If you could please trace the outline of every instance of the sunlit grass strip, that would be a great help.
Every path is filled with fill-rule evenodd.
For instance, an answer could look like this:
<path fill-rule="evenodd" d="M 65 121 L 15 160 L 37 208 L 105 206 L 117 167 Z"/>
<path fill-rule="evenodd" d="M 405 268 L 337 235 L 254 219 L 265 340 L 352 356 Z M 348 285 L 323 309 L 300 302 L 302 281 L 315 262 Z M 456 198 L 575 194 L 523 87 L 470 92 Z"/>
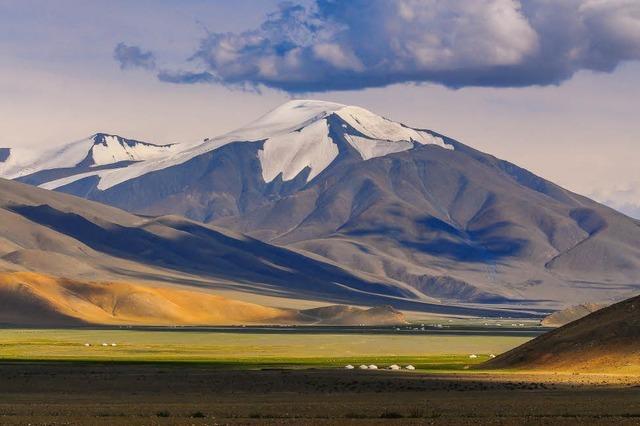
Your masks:
<path fill-rule="evenodd" d="M 366 357 L 334 358 L 278 358 L 272 357 L 222 358 L 203 358 L 199 359 L 193 358 L 136 357 L 106 358 L 76 357 L 71 356 L 59 357 L 22 357 L 16 358 L 4 357 L 0 358 L 0 362 L 58 362 L 144 364 L 178 365 L 182 364 L 199 365 L 217 368 L 255 369 L 276 368 L 342 368 L 346 365 L 374 364 L 383 369 L 393 364 L 402 366 L 411 365 L 415 366 L 417 370 L 445 372 L 452 371 L 465 371 L 470 366 L 480 363 L 481 359 L 470 360 L 467 356 L 455 355 L 448 356 L 412 357 L 378 357 L 374 356 Z"/>
<path fill-rule="evenodd" d="M 135 331 L 128 330 L 0 330 L 0 361 L 49 361 L 151 363 L 200 363 L 212 366 L 232 366 L 236 368 L 303 367 L 342 367 L 346 365 L 375 364 L 382 368 L 392 364 L 412 365 L 421 370 L 459 371 L 489 359 L 489 354 L 502 352 L 529 340 L 523 337 L 500 336 L 381 335 L 369 334 L 254 334 L 242 333 Z"/>

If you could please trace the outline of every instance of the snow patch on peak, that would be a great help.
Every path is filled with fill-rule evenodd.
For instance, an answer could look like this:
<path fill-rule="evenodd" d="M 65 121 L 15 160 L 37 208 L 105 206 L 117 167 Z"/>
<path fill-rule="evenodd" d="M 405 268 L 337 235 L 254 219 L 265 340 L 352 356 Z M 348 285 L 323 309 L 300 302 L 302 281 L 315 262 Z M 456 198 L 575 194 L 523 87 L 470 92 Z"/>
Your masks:
<path fill-rule="evenodd" d="M 214 140 L 222 139 L 240 141 L 255 141 L 298 130 L 314 122 L 324 118 L 333 112 L 338 111 L 346 106 L 342 104 L 329 102 L 310 100 L 292 100 L 278 107 L 247 125 L 241 128 Z"/>
<path fill-rule="evenodd" d="M 436 137 L 426 132 L 419 131 L 405 126 L 397 122 L 392 121 L 359 107 L 352 106 L 348 106 L 337 111 L 337 115 L 359 132 L 371 139 L 382 141 L 401 142 L 399 141 L 416 142 L 424 145 L 429 144 L 435 144 L 448 149 L 453 149 L 453 147 L 444 143 L 443 138 Z"/>
<path fill-rule="evenodd" d="M 98 166 L 127 161 L 142 161 L 155 159 L 164 157 L 174 149 L 175 145 L 158 145 L 125 139 L 118 136 L 102 134 L 96 134 L 93 138 L 93 145 L 90 152 L 91 166 Z"/>
<path fill-rule="evenodd" d="M 262 167 L 262 175 L 265 182 L 272 182 L 281 173 L 283 181 L 292 180 L 307 167 L 311 169 L 306 182 L 311 180 L 332 163 L 339 153 L 338 147 L 329 136 L 329 128 L 326 120 L 319 120 L 300 130 L 266 139 L 262 149 L 257 153 Z"/>
<path fill-rule="evenodd" d="M 345 133 L 345 138 L 359 153 L 364 161 L 366 160 L 412 149 L 416 143 L 423 145 L 436 145 L 446 149 L 454 150 L 453 146 L 446 144 L 442 138 L 434 136 L 427 132 L 416 130 L 380 116 L 360 107 L 347 106 L 335 112 L 340 118 L 359 133 L 359 135 Z"/>
<path fill-rule="evenodd" d="M 395 141 L 378 140 L 352 135 L 345 135 L 345 139 L 358 151 L 363 160 L 368 160 L 374 158 L 388 155 L 393 153 L 402 152 L 413 148 L 414 146 L 413 142 L 405 141 Z"/>

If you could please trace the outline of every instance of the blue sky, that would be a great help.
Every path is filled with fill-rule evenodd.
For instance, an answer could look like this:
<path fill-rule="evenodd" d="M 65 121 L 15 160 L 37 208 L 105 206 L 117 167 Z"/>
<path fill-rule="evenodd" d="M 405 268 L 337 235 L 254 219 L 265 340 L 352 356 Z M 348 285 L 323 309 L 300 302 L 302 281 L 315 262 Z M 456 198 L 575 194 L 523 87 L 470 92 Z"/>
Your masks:
<path fill-rule="evenodd" d="M 640 3 L 636 0 L 532 0 L 519 2 L 514 0 L 443 1 L 437 0 L 313 0 L 283 3 L 269 0 L 166 1 L 0 0 L 0 146 L 62 144 L 102 130 L 157 143 L 188 141 L 213 136 L 243 124 L 292 97 L 317 98 L 358 105 L 413 126 L 432 128 L 485 151 L 514 162 L 562 185 L 640 217 L 640 120 L 636 119 L 640 96 Z"/>

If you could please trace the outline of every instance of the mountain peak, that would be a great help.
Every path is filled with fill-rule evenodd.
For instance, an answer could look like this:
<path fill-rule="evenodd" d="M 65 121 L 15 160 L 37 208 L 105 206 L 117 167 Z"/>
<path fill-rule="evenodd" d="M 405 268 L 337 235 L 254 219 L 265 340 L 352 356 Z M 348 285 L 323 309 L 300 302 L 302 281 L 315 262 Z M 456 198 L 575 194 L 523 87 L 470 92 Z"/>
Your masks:
<path fill-rule="evenodd" d="M 269 112 L 250 124 L 213 141 L 216 145 L 233 141 L 255 141 L 264 140 L 263 148 L 258 154 L 262 167 L 263 180 L 269 183 L 281 174 L 283 182 L 291 180 L 308 168 L 307 182 L 313 179 L 330 165 L 340 154 L 339 142 L 343 142 L 353 147 L 364 160 L 387 155 L 411 149 L 418 145 L 434 144 L 448 149 L 453 149 L 440 138 L 423 131 L 410 128 L 400 123 L 390 120 L 358 106 L 351 106 L 332 102 L 312 100 L 291 100 Z M 339 118 L 339 124 L 328 119 L 334 115 Z"/>
<path fill-rule="evenodd" d="M 117 140 L 127 140 L 127 139 L 115 134 L 113 134 L 102 132 L 98 132 L 88 137 L 88 140 L 92 140 L 94 144 L 94 145 L 103 144 L 103 145 L 107 143 L 106 141 L 110 138 L 113 138 Z"/>
<path fill-rule="evenodd" d="M 361 107 L 325 101 L 302 99 L 288 101 L 272 110 L 251 123 L 213 140 L 255 141 L 297 131 L 310 125 L 320 120 L 326 120 L 329 116 L 334 114 L 344 122 L 344 132 L 374 140 L 394 142 L 417 142 L 423 144 L 434 143 L 446 147 L 442 141 L 436 141 L 434 137 L 427 133 L 420 130 L 413 129 L 400 123 L 381 116 Z"/>
<path fill-rule="evenodd" d="M 242 127 L 222 136 L 221 138 L 229 139 L 253 141 L 262 139 L 279 134 L 295 131 L 325 117 L 334 112 L 346 107 L 346 105 L 331 102 L 312 100 L 290 100 L 263 115 L 259 118 Z"/>
<path fill-rule="evenodd" d="M 264 115 L 250 124 L 231 133 L 232 135 L 253 133 L 257 130 L 264 132 L 269 131 L 273 133 L 288 132 L 302 128 L 316 121 L 324 119 L 333 114 L 337 116 L 346 124 L 345 128 L 347 132 L 370 139 L 394 142 L 416 142 L 424 144 L 435 142 L 433 137 L 419 130 L 413 129 L 403 124 L 381 116 L 359 106 L 343 104 L 325 101 L 304 99 L 288 101 Z M 445 143 L 437 143 L 443 146 Z"/>
<path fill-rule="evenodd" d="M 99 132 L 90 136 L 88 139 L 93 141 L 94 145 L 107 145 L 111 141 L 116 141 L 121 144 L 125 144 L 131 146 L 139 145 L 143 145 L 153 147 L 170 147 L 176 144 L 170 144 L 160 145 L 149 142 L 146 142 L 138 140 L 125 138 L 119 135 L 101 132 Z"/>
<path fill-rule="evenodd" d="M 63 169 L 77 169 L 82 172 L 87 168 L 109 165 L 124 162 L 137 162 L 155 159 L 168 155 L 177 145 L 156 145 L 151 143 L 128 139 L 115 135 L 100 132 L 94 134 L 87 138 L 67 144 L 46 149 L 40 151 L 26 148 L 0 151 L 0 158 L 5 157 L 0 163 L 0 177 L 12 179 L 30 175 L 44 170 Z"/>
<path fill-rule="evenodd" d="M 98 166 L 130 161 L 132 162 L 148 160 L 159 158 L 169 153 L 174 145 L 156 145 L 151 143 L 128 139 L 122 137 L 117 135 L 112 135 L 104 133 L 97 133 L 88 139 L 92 145 L 89 149 L 87 155 L 78 165 Z M 85 144 L 82 140 L 80 143 Z"/>
<path fill-rule="evenodd" d="M 97 140 L 101 139 L 105 137 L 115 137 L 122 138 L 118 135 L 102 132 L 97 132 L 90 136 L 89 139 Z"/>

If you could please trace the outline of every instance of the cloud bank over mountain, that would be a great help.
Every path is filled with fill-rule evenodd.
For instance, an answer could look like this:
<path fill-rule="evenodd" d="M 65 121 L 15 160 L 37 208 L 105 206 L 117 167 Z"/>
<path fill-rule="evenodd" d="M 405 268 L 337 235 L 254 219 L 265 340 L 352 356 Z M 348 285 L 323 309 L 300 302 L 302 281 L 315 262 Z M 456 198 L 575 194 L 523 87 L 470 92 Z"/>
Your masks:
<path fill-rule="evenodd" d="M 182 69 L 158 71 L 158 79 L 174 83 L 215 83 L 242 88 L 268 87 L 294 93 L 362 89 L 400 83 L 434 83 L 453 88 L 472 86 L 499 87 L 516 87 L 560 84 L 582 69 L 610 73 L 622 62 L 640 59 L 640 4 L 635 0 L 570 0 L 559 2 L 544 0 L 519 1 L 515 0 L 450 1 L 434 0 L 354 0 L 347 2 L 332 0 L 317 0 L 305 6 L 290 2 L 281 3 L 277 11 L 269 14 L 259 27 L 241 32 L 208 32 Z"/>
<path fill-rule="evenodd" d="M 615 209 L 635 218 L 640 219 L 640 181 L 635 181 L 612 188 L 602 188 L 595 191 L 590 195 L 595 199 L 614 208 Z"/>

